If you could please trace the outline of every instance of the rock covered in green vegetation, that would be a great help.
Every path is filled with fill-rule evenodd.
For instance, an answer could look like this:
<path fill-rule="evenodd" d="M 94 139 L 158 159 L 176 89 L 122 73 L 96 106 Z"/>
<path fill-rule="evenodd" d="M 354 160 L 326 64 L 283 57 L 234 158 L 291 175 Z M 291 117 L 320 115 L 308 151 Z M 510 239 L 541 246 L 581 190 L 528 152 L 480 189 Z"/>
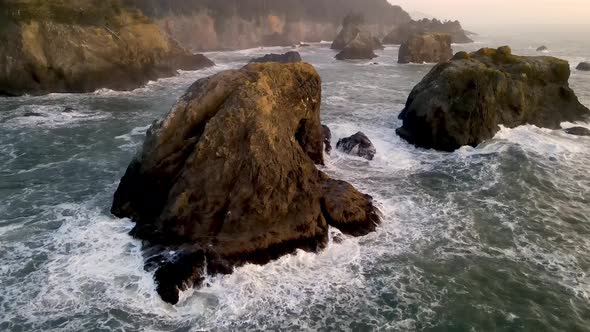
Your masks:
<path fill-rule="evenodd" d="M 181 47 L 138 11 L 125 8 L 116 0 L 102 1 L 78 0 L 45 1 L 39 0 L 5 0 L 0 6 L 0 42 L 4 45 L 0 49 L 0 95 L 42 94 L 56 92 L 90 92 L 100 88 L 108 88 L 118 90 L 130 90 L 141 86 L 151 80 L 176 74 L 176 70 L 193 70 L 213 65 L 212 61 L 201 55 L 193 55 Z"/>
<path fill-rule="evenodd" d="M 398 135 L 417 146 L 447 151 L 452 151 L 464 145 L 476 146 L 482 142 L 493 137 L 502 125 L 510 128 L 527 124 L 556 129 L 565 121 L 572 122 L 587 119 L 590 115 L 590 111 L 580 103 L 568 83 L 570 68 L 567 61 L 551 57 L 528 57 L 512 55 L 510 47 L 501 47 L 497 49 L 485 48 L 470 54 L 461 51 L 455 55 L 452 60 L 435 66 L 412 91 L 400 116 L 403 121 L 403 126 L 397 130 Z"/>
<path fill-rule="evenodd" d="M 460 44 L 474 42 L 467 35 L 463 29 L 459 21 L 450 21 L 442 22 L 436 19 L 423 19 L 416 21 L 411 21 L 397 26 L 391 30 L 383 40 L 383 44 L 391 44 L 400 45 L 412 37 L 412 36 L 427 33 L 445 33 L 450 35 L 452 43 L 460 43 Z"/>
<path fill-rule="evenodd" d="M 401 45 L 398 56 L 398 63 L 421 63 L 425 62 L 430 63 L 435 63 L 447 61 L 453 56 L 453 51 L 451 47 L 451 37 L 449 34 L 431 33 L 414 35 Z"/>
<path fill-rule="evenodd" d="M 380 220 L 370 197 L 362 194 L 345 182 L 333 180 L 316 168 L 316 164 L 322 164 L 325 136 L 320 122 L 321 80 L 313 66 L 303 63 L 280 64 L 267 62 L 250 64 L 239 70 L 229 70 L 198 81 L 189 88 L 167 115 L 149 129 L 142 151 L 132 161 L 115 194 L 112 209 L 114 216 L 131 218 L 136 224 L 132 234 L 153 246 L 161 246 L 176 253 L 171 258 L 164 257 L 155 276 L 159 293 L 166 302 L 177 303 L 179 289 L 199 285 L 205 273 L 230 273 L 232 267 L 246 263 L 262 264 L 298 249 L 315 251 L 327 244 L 329 224 L 350 235 L 363 235 L 373 231 Z"/>

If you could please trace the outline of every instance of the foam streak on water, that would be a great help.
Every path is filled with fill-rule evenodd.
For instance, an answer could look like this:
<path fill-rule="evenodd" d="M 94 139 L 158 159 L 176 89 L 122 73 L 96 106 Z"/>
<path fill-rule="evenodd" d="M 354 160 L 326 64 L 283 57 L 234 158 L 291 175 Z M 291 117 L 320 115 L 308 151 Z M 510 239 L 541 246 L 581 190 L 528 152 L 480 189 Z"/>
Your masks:
<path fill-rule="evenodd" d="M 263 266 L 245 265 L 228 276 L 210 277 L 202 289 L 185 291 L 178 306 L 165 305 L 155 293 L 151 274 L 144 271 L 140 243 L 126 235 L 133 225 L 129 220 L 116 220 L 108 213 L 112 194 L 150 124 L 172 106 L 176 98 L 195 80 L 225 69 L 238 68 L 251 58 L 269 52 L 285 52 L 280 48 L 208 53 L 218 66 L 149 83 L 146 87 L 127 92 L 104 90 L 82 95 L 57 94 L 0 100 L 0 331 L 52 330 L 67 331 L 331 330 L 371 331 L 377 329 L 403 331 L 439 331 L 590 330 L 590 139 L 530 126 L 501 130 L 494 139 L 476 148 L 466 147 L 452 154 L 416 149 L 394 135 L 401 122 L 396 118 L 413 86 L 430 70 L 431 65 L 397 66 L 397 47 L 387 47 L 374 62 L 337 62 L 327 42 L 300 49 L 303 58 L 316 66 L 323 80 L 322 121 L 331 127 L 334 141 L 362 130 L 370 137 L 379 152 L 371 162 L 334 151 L 323 170 L 354 185 L 374 197 L 385 218 L 378 231 L 363 238 L 345 238 L 344 243 L 331 243 L 319 254 L 299 252 Z M 590 106 L 590 78 L 574 72 L 571 81 L 582 102 Z M 505 43 L 483 34 L 479 44 L 453 46 L 458 50 Z M 513 42 L 515 53 L 534 54 L 530 40 Z M 584 49 L 568 51 L 566 59 L 582 59 Z"/>

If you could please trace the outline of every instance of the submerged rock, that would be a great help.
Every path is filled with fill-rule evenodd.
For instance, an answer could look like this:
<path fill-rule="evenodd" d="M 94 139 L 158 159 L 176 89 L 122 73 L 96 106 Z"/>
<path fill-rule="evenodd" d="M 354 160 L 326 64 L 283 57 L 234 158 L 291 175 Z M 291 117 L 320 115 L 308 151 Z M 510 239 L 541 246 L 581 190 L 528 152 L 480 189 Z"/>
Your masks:
<path fill-rule="evenodd" d="M 372 59 L 377 57 L 373 50 L 372 41 L 372 35 L 360 32 L 362 33 L 357 34 L 356 38 L 349 43 L 342 51 L 334 57 L 338 60 L 355 60 Z"/>
<path fill-rule="evenodd" d="M 288 64 L 263 63 L 248 65 L 239 70 L 225 71 L 194 83 L 164 118 L 157 122 L 149 129 L 142 151 L 133 159 L 115 194 L 111 212 L 118 217 L 132 219 L 136 224 L 132 234 L 146 243 L 149 248 L 163 248 L 160 260 L 150 262 L 150 266 L 158 267 L 155 277 L 159 293 L 166 302 L 178 302 L 178 291 L 201 283 L 205 273 L 229 273 L 233 267 L 249 262 L 262 264 L 298 249 L 316 251 L 324 247 L 328 239 L 328 225 L 332 225 L 351 235 L 365 234 L 375 229 L 380 217 L 370 197 L 362 194 L 346 183 L 331 179 L 316 168 L 316 164 L 323 164 L 324 134 L 320 123 L 321 79 L 311 65 L 302 63 Z M 175 251 L 174 255 L 165 255 L 166 251 Z"/>
<path fill-rule="evenodd" d="M 369 160 L 373 160 L 376 150 L 372 143 L 366 135 L 362 132 L 358 132 L 352 136 L 345 138 L 339 140 L 337 144 L 337 148 L 342 151 L 346 153 L 364 158 Z"/>
<path fill-rule="evenodd" d="M 202 55 L 194 55 L 181 47 L 138 11 L 121 7 L 115 3 L 105 2 L 100 4 L 90 1 L 70 2 L 42 1 L 32 7 L 22 0 L 4 5 L 0 28 L 0 75 L 0 95 L 44 94 L 54 92 L 82 93 L 104 88 L 119 90 L 131 90 L 139 87 L 151 80 L 175 75 L 177 70 L 194 70 L 213 65 L 211 61 Z"/>
<path fill-rule="evenodd" d="M 447 34 L 431 33 L 426 34 L 415 35 L 402 44 L 399 51 L 398 59 L 398 63 L 421 63 L 425 62 L 434 63 L 447 61 L 454 55 L 451 46 L 451 36 Z"/>
<path fill-rule="evenodd" d="M 590 71 L 590 62 L 581 62 L 581 63 L 577 65 L 576 69 L 582 71 Z"/>
<path fill-rule="evenodd" d="M 548 47 L 543 45 L 543 46 L 538 47 L 536 50 L 537 52 L 541 52 L 548 51 Z"/>
<path fill-rule="evenodd" d="M 283 54 L 268 54 L 264 56 L 259 58 L 253 59 L 249 62 L 254 63 L 274 62 L 279 63 L 294 63 L 302 61 L 301 57 L 299 53 L 294 51 Z"/>
<path fill-rule="evenodd" d="M 452 43 L 469 43 L 474 42 L 467 35 L 458 21 L 452 21 L 442 22 L 436 19 L 423 19 L 416 21 L 411 21 L 397 26 L 389 32 L 383 40 L 383 44 L 391 44 L 400 45 L 412 37 L 412 36 L 427 33 L 445 33 L 450 35 Z"/>
<path fill-rule="evenodd" d="M 582 127 L 574 127 L 565 129 L 564 130 L 567 134 L 579 136 L 590 136 L 590 129 Z"/>
<path fill-rule="evenodd" d="M 330 154 L 332 150 L 331 141 L 332 136 L 331 131 L 329 127 L 325 125 L 322 125 L 322 130 L 324 146 L 324 149 L 327 154 Z"/>
<path fill-rule="evenodd" d="M 575 122 L 590 117 L 590 111 L 582 105 L 568 84 L 570 69 L 568 62 L 552 57 L 528 57 L 512 55 L 509 46 L 496 49 L 482 49 L 474 53 L 459 53 L 449 62 L 437 64 L 412 91 L 400 116 L 403 121 L 403 126 L 397 130 L 398 135 L 417 146 L 447 151 L 452 151 L 464 145 L 474 146 L 494 136 L 501 125 L 511 128 L 527 124 L 556 129 L 565 121 Z"/>

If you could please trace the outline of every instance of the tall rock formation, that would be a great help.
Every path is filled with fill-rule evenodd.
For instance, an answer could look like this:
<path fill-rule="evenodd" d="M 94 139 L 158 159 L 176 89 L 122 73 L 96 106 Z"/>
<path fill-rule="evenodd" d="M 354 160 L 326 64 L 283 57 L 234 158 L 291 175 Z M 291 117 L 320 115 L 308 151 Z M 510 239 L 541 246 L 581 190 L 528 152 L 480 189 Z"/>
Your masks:
<path fill-rule="evenodd" d="M 370 197 L 359 192 L 346 182 L 333 180 L 315 167 L 324 161 L 324 133 L 320 122 L 321 80 L 313 66 L 303 63 L 255 63 L 238 70 L 226 71 L 198 81 L 189 88 L 167 115 L 150 128 L 142 150 L 132 161 L 114 197 L 112 213 L 120 218 L 129 217 L 136 223 L 133 234 L 155 248 L 164 249 L 157 263 L 155 278 L 159 293 L 166 302 L 177 303 L 179 290 L 200 285 L 205 274 L 231 273 L 232 268 L 248 262 L 262 264 L 298 249 L 316 251 L 327 244 L 329 224 L 350 235 L 364 235 L 375 230 L 379 217 Z"/>

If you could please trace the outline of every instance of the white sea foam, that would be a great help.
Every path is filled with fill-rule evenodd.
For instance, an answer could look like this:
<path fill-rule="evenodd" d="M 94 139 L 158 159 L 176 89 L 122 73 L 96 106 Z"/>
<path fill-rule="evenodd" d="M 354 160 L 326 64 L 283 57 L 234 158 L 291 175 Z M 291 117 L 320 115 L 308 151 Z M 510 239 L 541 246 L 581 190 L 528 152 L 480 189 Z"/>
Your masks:
<path fill-rule="evenodd" d="M 24 105 L 11 112 L 0 124 L 0 127 L 19 128 L 27 127 L 44 128 L 53 128 L 81 124 L 90 121 L 104 120 L 110 117 L 108 113 L 76 107 L 69 110 L 65 110 L 70 105 Z"/>

